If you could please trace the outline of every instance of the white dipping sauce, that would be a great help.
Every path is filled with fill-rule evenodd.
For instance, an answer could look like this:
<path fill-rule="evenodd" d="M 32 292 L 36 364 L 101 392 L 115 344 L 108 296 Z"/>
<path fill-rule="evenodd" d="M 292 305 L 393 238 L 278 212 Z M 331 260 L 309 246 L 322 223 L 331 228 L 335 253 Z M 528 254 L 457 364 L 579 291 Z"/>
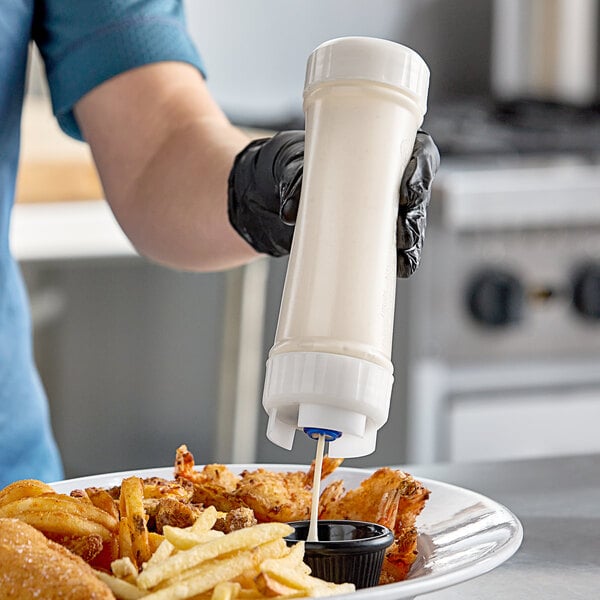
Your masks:
<path fill-rule="evenodd" d="M 319 434 L 318 436 L 313 480 L 311 509 L 309 530 L 307 538 L 307 541 L 312 542 L 318 542 L 318 518 L 319 506 L 320 488 L 325 442 L 325 435 Z"/>

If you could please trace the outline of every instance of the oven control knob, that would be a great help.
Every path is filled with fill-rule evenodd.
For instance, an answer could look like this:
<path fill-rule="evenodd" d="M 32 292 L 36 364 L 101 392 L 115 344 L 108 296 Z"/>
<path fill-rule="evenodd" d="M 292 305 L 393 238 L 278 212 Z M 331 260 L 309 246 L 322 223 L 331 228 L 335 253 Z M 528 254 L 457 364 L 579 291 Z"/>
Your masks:
<path fill-rule="evenodd" d="M 573 281 L 573 304 L 578 313 L 587 318 L 592 319 L 600 319 L 600 263 L 588 263 L 580 267 L 576 272 Z"/>
<path fill-rule="evenodd" d="M 525 296 L 524 288 L 519 279 L 509 272 L 499 269 L 491 268 L 480 272 L 473 277 L 468 286 L 467 293 L 467 303 L 471 316 L 480 323 L 491 327 L 502 327 L 518 323 L 522 319 Z"/>

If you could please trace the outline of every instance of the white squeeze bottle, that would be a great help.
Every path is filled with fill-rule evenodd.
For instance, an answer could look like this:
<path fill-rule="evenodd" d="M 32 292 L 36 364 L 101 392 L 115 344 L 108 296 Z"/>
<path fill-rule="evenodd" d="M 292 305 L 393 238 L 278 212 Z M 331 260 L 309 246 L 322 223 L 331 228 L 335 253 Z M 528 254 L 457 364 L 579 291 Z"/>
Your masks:
<path fill-rule="evenodd" d="M 291 450 L 296 429 L 302 429 L 312 437 L 323 433 L 330 442 L 329 454 L 339 457 L 363 456 L 375 451 L 377 431 L 387 421 L 393 377 L 391 354 L 396 283 L 396 226 L 400 183 L 426 110 L 429 70 L 422 58 L 409 48 L 390 41 L 363 37 L 349 37 L 330 40 L 314 50 L 308 60 L 304 92 L 306 132 L 303 180 L 299 210 L 287 270 L 275 340 L 267 361 L 263 405 L 269 416 L 267 437 L 278 445 Z"/>

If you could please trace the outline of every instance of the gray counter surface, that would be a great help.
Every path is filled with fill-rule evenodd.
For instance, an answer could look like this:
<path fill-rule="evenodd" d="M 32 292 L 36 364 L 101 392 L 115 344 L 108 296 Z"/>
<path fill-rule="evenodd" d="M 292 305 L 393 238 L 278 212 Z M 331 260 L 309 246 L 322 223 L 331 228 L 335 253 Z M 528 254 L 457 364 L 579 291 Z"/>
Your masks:
<path fill-rule="evenodd" d="M 505 505 L 520 519 L 524 529 L 524 538 L 521 548 L 509 561 L 490 572 L 467 582 L 419 597 L 425 600 L 524 599 L 564 600 L 600 598 L 600 455 L 490 463 L 450 464 L 407 466 L 406 470 L 416 475 L 450 483 L 479 492 Z"/>

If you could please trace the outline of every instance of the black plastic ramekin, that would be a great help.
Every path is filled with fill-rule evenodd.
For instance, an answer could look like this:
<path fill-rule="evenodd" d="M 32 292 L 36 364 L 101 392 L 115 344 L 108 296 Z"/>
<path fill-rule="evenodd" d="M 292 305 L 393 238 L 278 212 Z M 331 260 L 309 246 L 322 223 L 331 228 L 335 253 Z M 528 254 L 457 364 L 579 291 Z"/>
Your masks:
<path fill-rule="evenodd" d="M 342 520 L 323 520 L 318 522 L 318 542 L 307 542 L 310 521 L 298 521 L 289 523 L 296 530 L 285 539 L 289 546 L 300 541 L 305 541 L 305 562 L 311 567 L 312 575 L 334 583 L 354 583 L 357 588 L 364 588 L 374 586 L 378 584 L 386 549 L 394 542 L 393 532 L 385 526 L 369 522 Z"/>

